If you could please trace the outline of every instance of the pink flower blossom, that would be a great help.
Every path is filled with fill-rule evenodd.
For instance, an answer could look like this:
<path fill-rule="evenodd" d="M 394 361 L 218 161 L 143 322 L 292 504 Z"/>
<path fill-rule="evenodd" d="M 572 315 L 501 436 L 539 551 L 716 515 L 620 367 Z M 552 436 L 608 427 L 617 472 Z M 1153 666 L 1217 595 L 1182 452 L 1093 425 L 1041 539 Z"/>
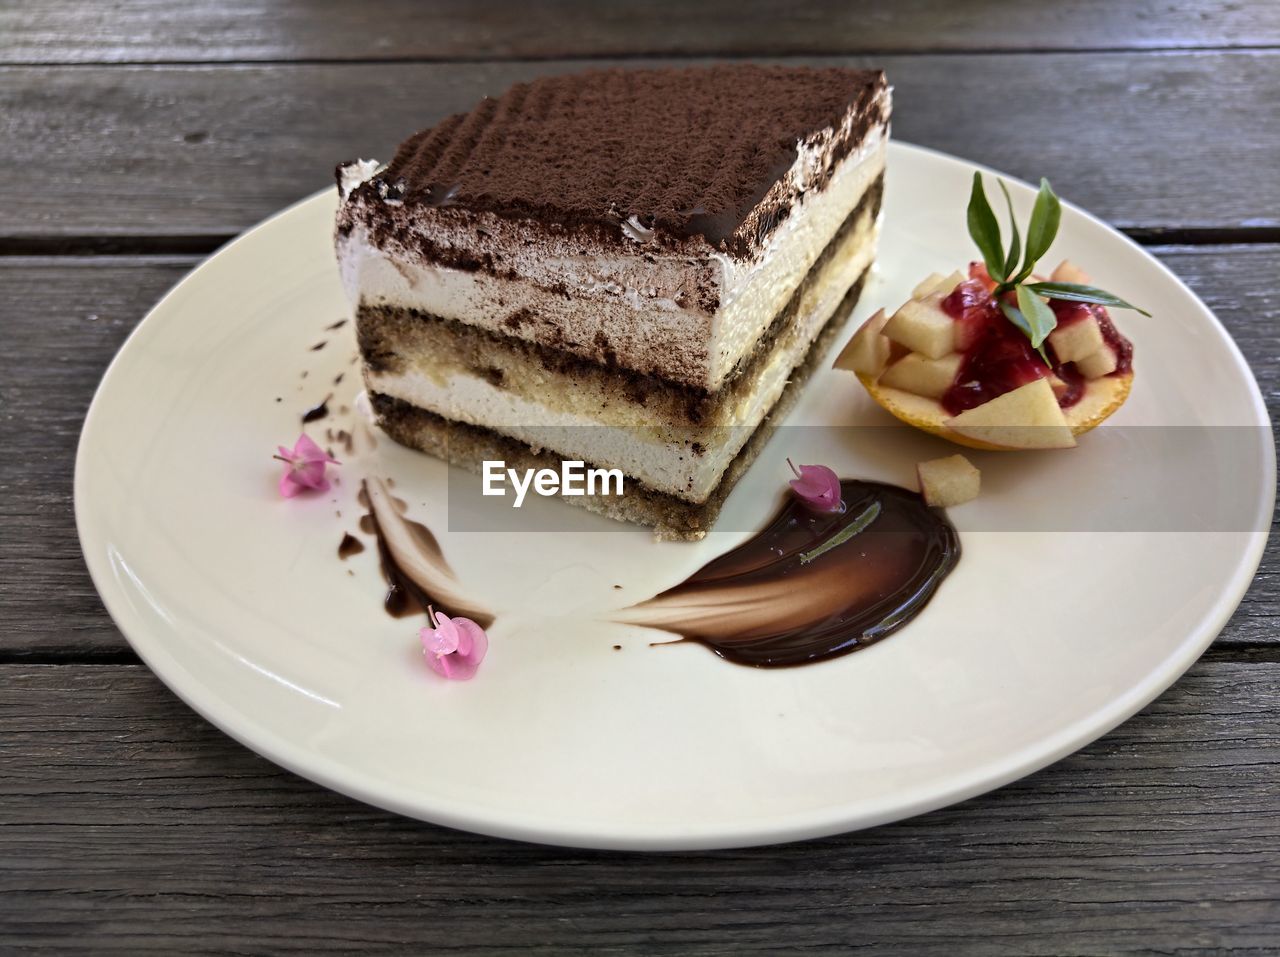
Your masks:
<path fill-rule="evenodd" d="M 456 680 L 468 680 L 474 676 L 487 651 L 488 641 L 486 633 L 476 622 L 464 617 L 450 618 L 429 608 L 430 624 L 419 631 L 428 667 L 445 678 Z"/>
<path fill-rule="evenodd" d="M 788 483 L 795 494 L 808 506 L 818 511 L 836 512 L 842 505 L 840 478 L 829 468 L 822 465 L 802 465 L 797 469 L 788 457 L 787 461 L 796 477 Z"/>
<path fill-rule="evenodd" d="M 275 458 L 285 463 L 285 468 L 279 483 L 279 491 L 282 496 L 289 498 L 307 490 L 327 491 L 331 485 L 325 475 L 326 464 L 341 464 L 322 449 L 306 434 L 302 433 L 292 449 L 280 445 Z"/>

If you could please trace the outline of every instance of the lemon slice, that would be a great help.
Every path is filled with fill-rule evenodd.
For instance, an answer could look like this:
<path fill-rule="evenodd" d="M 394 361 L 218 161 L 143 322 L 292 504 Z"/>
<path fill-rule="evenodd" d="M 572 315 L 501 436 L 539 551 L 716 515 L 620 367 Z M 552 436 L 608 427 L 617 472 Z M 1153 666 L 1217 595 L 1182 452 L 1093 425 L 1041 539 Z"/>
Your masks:
<path fill-rule="evenodd" d="M 875 402 L 904 423 L 962 446 L 986 450 L 1008 450 L 958 434 L 946 427 L 946 421 L 951 418 L 938 400 L 878 384 L 875 377 L 865 373 L 858 373 L 858 377 Z M 1067 423 L 1076 437 L 1093 429 L 1116 411 L 1127 399 L 1132 385 L 1133 372 L 1120 375 L 1111 375 L 1086 381 L 1084 395 L 1071 407 L 1063 410 Z"/>

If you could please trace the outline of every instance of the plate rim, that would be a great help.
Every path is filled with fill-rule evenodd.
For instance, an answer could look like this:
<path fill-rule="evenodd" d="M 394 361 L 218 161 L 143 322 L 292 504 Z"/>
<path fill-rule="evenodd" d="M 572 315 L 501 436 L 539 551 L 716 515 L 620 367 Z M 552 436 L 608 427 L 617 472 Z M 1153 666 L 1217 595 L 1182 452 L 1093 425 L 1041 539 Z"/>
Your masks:
<path fill-rule="evenodd" d="M 664 834 L 620 836 L 591 825 L 575 828 L 543 822 L 506 810 L 497 817 L 435 806 L 383 788 L 361 784 L 358 774 L 343 777 L 344 764 L 310 754 L 269 728 L 244 719 L 234 706 L 204 684 L 154 637 L 117 590 L 105 556 L 106 542 L 96 539 L 88 516 L 87 437 L 100 426 L 106 394 L 134 340 L 209 263 L 302 207 L 333 195 L 331 186 L 293 202 L 217 248 L 176 282 L 144 315 L 117 350 L 98 383 L 78 436 L 73 486 L 73 501 L 78 540 L 92 581 L 112 621 L 148 669 L 187 706 L 238 743 L 291 773 L 364 803 L 419 820 L 488 836 L 568 847 L 628 851 L 685 851 L 746 847 L 812 839 L 878 826 L 936 810 L 996 789 L 1043 769 L 1110 732 L 1157 698 L 1184 674 L 1220 633 L 1252 583 L 1269 537 L 1269 531 L 1253 531 L 1230 574 L 1229 584 L 1182 641 L 1147 671 L 1144 679 L 1084 717 L 1035 743 L 967 770 L 952 787 L 901 801 L 872 812 L 855 812 L 842 803 L 788 815 L 773 815 L 763 823 L 751 818 L 728 827 L 673 828 Z M 1276 449 L 1270 415 L 1256 379 L 1237 343 L 1220 319 L 1171 269 L 1134 240 L 1085 210 L 1063 200 L 1063 206 L 1122 241 L 1155 266 L 1201 309 L 1217 328 L 1247 388 L 1253 413 L 1264 428 L 1264 493 L 1257 512 L 1261 519 L 1274 510 L 1276 491 Z M 999 177 L 1035 191 L 1031 184 L 980 164 L 931 148 L 893 140 L 890 151 L 923 154 L 934 160 Z"/>

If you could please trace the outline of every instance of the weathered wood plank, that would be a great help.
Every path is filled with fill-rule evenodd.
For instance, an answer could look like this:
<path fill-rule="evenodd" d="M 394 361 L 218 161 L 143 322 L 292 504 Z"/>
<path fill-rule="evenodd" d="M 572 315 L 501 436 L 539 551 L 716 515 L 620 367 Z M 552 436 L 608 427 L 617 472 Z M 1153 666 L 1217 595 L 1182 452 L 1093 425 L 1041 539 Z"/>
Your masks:
<path fill-rule="evenodd" d="M 846 0 L 784 6 L 769 0 L 716 0 L 706 3 L 599 4 L 581 0 L 534 4 L 448 0 L 425 4 L 411 0 L 324 1 L 286 5 L 262 0 L 211 0 L 175 5 L 164 0 L 129 0 L 107 4 L 70 0 L 43 0 L 0 8 L 0 62 L 53 63 L 326 59 L 526 59 L 583 56 L 665 55 L 840 54 L 871 52 L 1189 48 L 1211 46 L 1256 46 L 1280 44 L 1280 9 L 1264 0 L 1242 3 L 1219 0 L 1062 0 L 1053 4 L 1004 4 L 994 17 L 989 5 L 938 0 L 903 0 L 890 4 Z"/>
<path fill-rule="evenodd" d="M 76 443 L 90 399 L 112 356 L 149 307 L 197 262 L 189 257 L 174 259 L 72 259 L 54 260 L 0 259 L 0 299 L 4 304 L 5 349 L 0 349 L 0 415 L 4 424 L 6 453 L 0 459 L 0 631 L 0 649 L 121 651 L 124 643 L 102 606 L 81 557 L 74 521 L 72 491 Z"/>
<path fill-rule="evenodd" d="M 0 667 L 0 741 L 4 741 L 5 773 L 0 779 L 0 949 L 69 948 L 104 953 L 391 951 L 472 953 L 717 954 L 848 951 L 863 945 L 879 953 L 923 955 L 1108 953 L 1263 954 L 1280 938 L 1280 818 L 1274 815 L 1280 733 L 1271 717 L 1280 682 L 1275 666 L 1203 662 L 1146 712 L 1094 745 L 1027 780 L 951 809 L 876 830 L 796 845 L 728 852 L 644 856 L 562 850 L 502 842 L 424 825 L 356 804 L 279 770 L 209 727 L 138 666 Z"/>
<path fill-rule="evenodd" d="M 581 63 L 541 63 L 272 65 L 228 67 L 0 68 L 0 163 L 6 171 L 6 202 L 0 205 L 0 237 L 230 235 L 331 181 L 334 163 L 357 156 L 387 157 L 404 135 L 533 74 L 582 69 Z M 896 88 L 895 135 L 1033 179 L 1048 175 L 1061 194 L 1122 227 L 1151 230 L 1172 226 L 1201 229 L 1280 228 L 1280 177 L 1265 175 L 1280 152 L 1280 112 L 1258 108 L 1257 91 L 1280 88 L 1280 52 L 1122 55 L 883 56 L 816 61 L 883 65 Z"/>
<path fill-rule="evenodd" d="M 75 448 L 83 417 L 101 374 L 124 337 L 159 296 L 197 262 L 190 257 L 138 258 L 119 257 L 32 259 L 0 257 L 0 302 L 5 303 L 6 348 L 0 351 L 0 403 L 6 428 L 6 453 L 0 456 L 0 642 L 0 651 L 7 654 L 80 655 L 120 653 L 127 646 L 102 609 L 82 562 L 73 521 L 71 494 Z M 1228 326 L 1250 360 L 1273 411 L 1280 408 L 1280 296 L 1273 280 L 1280 272 L 1280 246 L 1166 248 L 1155 251 L 1204 298 Z M 1218 642 L 1225 646 L 1280 641 L 1280 535 L 1271 541 L 1260 574 Z"/>

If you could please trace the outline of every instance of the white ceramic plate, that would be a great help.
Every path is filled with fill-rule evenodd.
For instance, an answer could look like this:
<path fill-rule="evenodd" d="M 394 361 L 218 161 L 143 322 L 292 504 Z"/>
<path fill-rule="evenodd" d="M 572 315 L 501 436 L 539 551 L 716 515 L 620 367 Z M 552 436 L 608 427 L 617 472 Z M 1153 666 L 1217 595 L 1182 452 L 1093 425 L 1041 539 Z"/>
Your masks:
<path fill-rule="evenodd" d="M 946 805 L 1017 779 L 1092 741 L 1152 700 L 1198 658 L 1236 606 L 1259 562 L 1274 496 L 1274 457 L 1265 407 L 1243 359 L 1214 316 L 1156 259 L 1085 213 L 1067 207 L 1053 257 L 1078 260 L 1101 285 L 1147 307 L 1157 318 L 1116 317 L 1136 345 L 1137 384 L 1126 408 L 1073 452 L 974 457 L 984 469 L 985 496 L 952 512 L 966 555 L 930 605 L 902 632 L 864 652 L 812 666 L 768 671 L 729 665 L 697 645 L 651 648 L 657 633 L 605 622 L 609 611 L 670 586 L 747 534 L 719 531 L 700 544 L 654 544 L 648 534 L 545 500 L 513 514 L 510 534 L 446 532 L 445 465 L 382 441 L 374 452 L 345 461 L 336 495 L 284 501 L 275 492 L 274 446 L 297 438 L 299 411 L 333 390 L 332 408 L 350 404 L 357 388 L 350 328 L 323 330 L 347 312 L 331 254 L 332 191 L 291 207 L 229 245 L 180 283 L 138 327 L 105 375 L 82 432 L 74 490 L 79 532 L 93 578 L 120 630 L 164 682 L 212 723 L 271 760 L 330 788 L 407 815 L 488 834 L 568 845 L 644 849 L 706 848 L 776 842 L 871 826 Z M 374 550 L 340 563 L 334 549 L 360 513 L 350 495 L 362 473 L 393 476 L 414 517 L 435 529 L 456 572 L 500 609 L 488 657 L 474 682 L 446 683 L 423 667 L 413 621 L 386 617 Z M 881 262 L 853 317 L 900 303 L 924 273 L 955 268 L 973 256 L 963 219 L 973 165 L 898 143 L 891 152 Z M 776 437 L 729 499 L 724 521 L 735 529 L 763 522 L 780 498 L 786 455 L 832 465 L 840 474 L 910 483 L 913 462 L 950 448 L 920 434 L 885 428 L 883 440 L 813 428 Z M 1175 502 L 1179 489 L 1213 490 L 1225 473 L 1247 519 L 1231 529 L 1075 529 L 1074 518 L 1116 502 Z M 1141 425 L 1241 426 L 1217 464 L 1195 455 L 1173 476 L 1126 466 Z M 812 380 L 791 422 L 827 425 L 884 424 L 853 377 L 828 370 Z M 565 532 L 522 531 L 539 509 L 562 509 Z M 1025 218 L 1033 193 L 1017 183 L 1014 196 Z M 1087 478 L 1106 476 L 1106 494 L 1089 496 Z"/>

